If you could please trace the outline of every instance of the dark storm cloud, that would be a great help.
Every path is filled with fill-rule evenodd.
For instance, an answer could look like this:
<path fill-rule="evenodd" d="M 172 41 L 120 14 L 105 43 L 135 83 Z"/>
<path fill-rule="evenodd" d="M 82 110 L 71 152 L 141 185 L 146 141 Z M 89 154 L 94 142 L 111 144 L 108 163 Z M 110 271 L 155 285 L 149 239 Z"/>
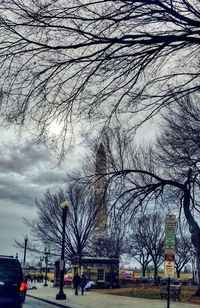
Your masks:
<path fill-rule="evenodd" d="M 0 174 L 0 199 L 13 200 L 11 201 L 27 205 L 33 204 L 36 197 L 38 193 L 38 189 L 36 185 L 33 185 L 25 178 L 20 177 L 14 174 L 3 174 L 5 175 Z"/>
<path fill-rule="evenodd" d="M 34 145 L 34 141 L 27 140 L 22 144 L 14 144 L 6 143 L 4 142 L 0 144 L 0 172 L 7 172 L 22 173 L 27 170 L 31 167 L 37 166 L 37 168 L 40 163 L 46 162 L 44 163 L 51 162 L 52 158 L 52 155 L 49 150 L 47 150 L 43 145 L 39 146 L 35 144 Z"/>
<path fill-rule="evenodd" d="M 24 223 L 24 218 L 31 221 L 37 218 L 37 210 L 35 206 L 35 199 L 43 198 L 44 194 L 48 188 L 52 193 L 56 193 L 60 188 L 65 188 L 67 184 L 65 180 L 66 178 L 66 173 L 76 167 L 79 162 L 82 151 L 79 147 L 75 155 L 69 155 L 59 168 L 57 165 L 58 161 L 55 153 L 43 145 L 36 142 L 31 138 L 22 136 L 16 137 L 14 130 L 10 130 L 0 129 L 0 254 L 15 255 L 18 251 L 20 260 L 23 259 L 23 251 L 18 250 L 14 245 L 14 239 L 22 243 L 26 233 L 30 239 L 32 237 L 29 226 Z M 32 257 L 27 251 L 28 262 Z"/>
<path fill-rule="evenodd" d="M 44 146 L 45 145 L 38 144 L 31 138 L 22 139 L 22 135 L 18 141 L 13 131 L 5 130 L 1 129 L 0 140 L 0 254 L 14 255 L 19 252 L 19 259 L 23 258 L 23 251 L 17 250 L 14 246 L 14 240 L 23 241 L 24 235 L 28 233 L 28 237 L 31 237 L 28 225 L 24 225 L 24 218 L 32 220 L 37 218 L 37 211 L 34 205 L 35 203 L 35 199 L 43 198 L 44 193 L 49 189 L 53 193 L 57 192 L 60 188 L 65 188 L 66 186 L 65 179 L 67 171 L 72 168 L 78 160 L 75 155 L 60 167 L 57 166 L 57 160 L 54 152 Z M 28 255 L 28 261 L 31 256 Z"/>
<path fill-rule="evenodd" d="M 35 198 L 40 198 L 47 189 L 51 189 L 55 192 L 60 187 L 65 184 L 65 175 L 66 173 L 64 168 L 60 169 L 56 167 L 56 162 L 52 153 L 45 146 L 36 144 L 31 140 L 29 139 L 20 144 L 8 143 L 4 142 L 0 144 L 0 199 L 11 200 L 11 201 L 27 205 L 35 204 L 34 203 Z"/>
<path fill-rule="evenodd" d="M 64 172 L 60 170 L 55 169 L 51 170 L 44 171 L 41 173 L 31 177 L 31 181 L 36 184 L 47 185 L 52 185 L 57 184 L 55 185 L 63 184 L 64 181 L 65 183 L 66 176 Z"/>

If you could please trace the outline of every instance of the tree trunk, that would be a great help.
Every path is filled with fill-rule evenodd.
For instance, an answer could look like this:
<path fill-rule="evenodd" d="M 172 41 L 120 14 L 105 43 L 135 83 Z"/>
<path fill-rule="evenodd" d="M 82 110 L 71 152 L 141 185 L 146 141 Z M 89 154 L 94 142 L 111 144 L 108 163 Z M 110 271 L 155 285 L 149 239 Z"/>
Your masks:
<path fill-rule="evenodd" d="M 199 282 L 200 274 L 200 229 L 194 218 L 191 213 L 190 206 L 190 192 L 187 187 L 185 187 L 184 192 L 184 210 L 185 216 L 189 225 L 189 230 L 191 234 L 191 240 L 196 252 L 197 262 L 198 281 L 198 288 L 195 294 L 195 295 L 200 297 L 200 280 Z"/>
<path fill-rule="evenodd" d="M 195 294 L 195 295 L 200 297 L 200 247 L 198 247 L 198 252 L 196 253 L 197 263 L 198 280 L 198 288 Z M 200 239 L 200 235 L 199 233 L 199 237 Z"/>
<path fill-rule="evenodd" d="M 158 264 L 154 263 L 154 285 L 157 286 L 158 284 L 158 270 L 157 265 Z"/>
<path fill-rule="evenodd" d="M 146 266 L 142 265 L 142 276 L 145 277 L 146 273 Z"/>
<path fill-rule="evenodd" d="M 178 278 L 180 278 L 180 270 L 176 269 L 177 277 Z"/>

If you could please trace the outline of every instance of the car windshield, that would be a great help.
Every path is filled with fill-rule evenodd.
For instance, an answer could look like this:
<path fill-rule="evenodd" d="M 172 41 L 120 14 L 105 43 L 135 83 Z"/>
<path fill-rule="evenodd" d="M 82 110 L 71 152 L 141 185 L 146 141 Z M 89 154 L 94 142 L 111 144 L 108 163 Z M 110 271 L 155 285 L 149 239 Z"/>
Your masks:
<path fill-rule="evenodd" d="M 1 259 L 0 262 L 0 278 L 3 277 L 20 277 L 22 275 L 22 271 L 21 268 L 20 263 L 16 260 Z"/>

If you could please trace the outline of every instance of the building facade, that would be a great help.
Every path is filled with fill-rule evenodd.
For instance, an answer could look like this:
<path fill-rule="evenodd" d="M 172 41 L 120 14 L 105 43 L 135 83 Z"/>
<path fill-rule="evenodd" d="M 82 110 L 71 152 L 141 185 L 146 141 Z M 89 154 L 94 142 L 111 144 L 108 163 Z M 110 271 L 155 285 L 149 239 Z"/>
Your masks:
<path fill-rule="evenodd" d="M 74 257 L 72 261 L 73 274 L 79 273 L 79 275 L 80 275 L 84 274 L 87 279 L 94 282 L 97 288 L 115 288 L 119 287 L 119 260 L 114 258 L 100 257 L 82 257 L 81 260 L 77 257 Z"/>

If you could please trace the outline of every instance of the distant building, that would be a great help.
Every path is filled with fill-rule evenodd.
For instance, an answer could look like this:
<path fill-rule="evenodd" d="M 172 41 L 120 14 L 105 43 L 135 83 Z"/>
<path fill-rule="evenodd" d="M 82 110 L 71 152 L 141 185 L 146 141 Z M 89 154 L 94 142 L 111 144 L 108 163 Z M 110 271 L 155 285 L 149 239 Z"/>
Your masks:
<path fill-rule="evenodd" d="M 78 272 L 80 275 L 84 273 L 85 277 L 89 280 L 93 281 L 95 284 L 97 288 L 115 288 L 119 287 L 119 260 L 115 258 L 97 257 L 82 257 L 81 260 L 81 266 L 79 266 L 80 262 L 79 257 L 75 257 L 72 259 L 72 263 L 73 273 L 74 275 Z"/>

